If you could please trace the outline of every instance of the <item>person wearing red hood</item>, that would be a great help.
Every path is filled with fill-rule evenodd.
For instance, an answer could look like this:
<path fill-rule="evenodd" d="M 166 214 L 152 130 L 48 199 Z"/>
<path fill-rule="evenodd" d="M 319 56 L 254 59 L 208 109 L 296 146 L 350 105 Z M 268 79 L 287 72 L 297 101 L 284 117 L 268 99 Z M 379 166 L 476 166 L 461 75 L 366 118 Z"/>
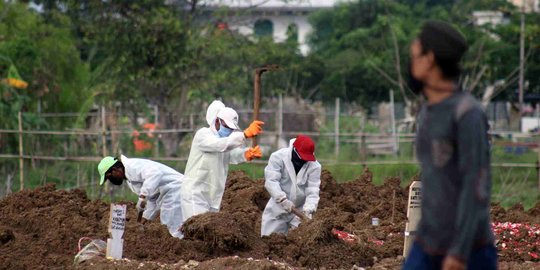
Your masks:
<path fill-rule="evenodd" d="M 310 218 L 317 208 L 320 197 L 319 196 L 321 171 L 321 164 L 317 162 L 314 154 L 315 150 L 315 145 L 313 141 L 310 137 L 303 135 L 298 135 L 295 139 L 291 139 L 289 147 L 278 150 L 271 155 L 268 164 L 265 169 L 265 188 L 270 193 L 271 197 L 266 206 L 262 218 L 261 235 L 264 236 L 276 233 L 287 234 L 289 229 L 296 227 L 300 224 L 300 219 L 292 213 L 292 208 L 297 208 Z"/>

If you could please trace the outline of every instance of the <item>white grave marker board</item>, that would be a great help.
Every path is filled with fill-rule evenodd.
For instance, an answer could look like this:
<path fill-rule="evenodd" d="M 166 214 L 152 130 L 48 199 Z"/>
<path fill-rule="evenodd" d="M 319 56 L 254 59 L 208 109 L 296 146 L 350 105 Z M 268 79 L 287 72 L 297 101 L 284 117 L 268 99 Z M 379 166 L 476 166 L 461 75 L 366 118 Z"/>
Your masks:
<path fill-rule="evenodd" d="M 111 204 L 110 213 L 109 226 L 108 230 L 110 237 L 107 241 L 107 258 L 120 259 L 122 258 L 123 248 L 123 236 L 125 228 L 126 220 L 126 205 L 118 204 Z"/>
<path fill-rule="evenodd" d="M 405 236 L 403 254 L 404 258 L 408 255 L 410 247 L 411 247 L 415 237 L 417 229 L 417 227 L 421 217 L 421 200 L 422 196 L 421 192 L 422 186 L 420 181 L 415 181 L 411 183 L 409 190 L 409 195 L 407 211 L 407 220 L 405 231 Z"/>

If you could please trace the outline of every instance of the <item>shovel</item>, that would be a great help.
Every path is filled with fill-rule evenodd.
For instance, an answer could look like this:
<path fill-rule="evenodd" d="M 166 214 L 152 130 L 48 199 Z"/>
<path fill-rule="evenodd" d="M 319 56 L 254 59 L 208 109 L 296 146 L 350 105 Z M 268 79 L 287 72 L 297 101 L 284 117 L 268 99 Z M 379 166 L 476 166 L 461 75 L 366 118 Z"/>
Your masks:
<path fill-rule="evenodd" d="M 307 221 L 311 219 L 302 212 L 296 208 L 294 207 L 292 207 L 291 212 L 300 218 L 301 221 Z"/>
<path fill-rule="evenodd" d="M 260 106 L 261 94 L 261 77 L 264 72 L 271 71 L 279 69 L 279 66 L 275 64 L 269 64 L 271 65 L 266 65 L 255 69 L 254 86 L 254 99 L 253 116 L 253 120 L 260 120 L 259 117 Z M 257 137 L 254 137 L 252 143 L 252 147 L 256 147 L 258 143 L 257 141 Z"/>
<path fill-rule="evenodd" d="M 146 202 L 143 202 L 141 206 L 142 208 L 143 209 L 138 209 L 137 222 L 139 225 L 139 229 L 140 231 L 144 231 L 144 225 L 146 221 L 147 220 L 143 220 L 143 214 L 145 210 L 146 206 Z"/>
<path fill-rule="evenodd" d="M 140 210 L 138 211 L 137 222 L 140 223 L 141 223 L 144 210 Z"/>

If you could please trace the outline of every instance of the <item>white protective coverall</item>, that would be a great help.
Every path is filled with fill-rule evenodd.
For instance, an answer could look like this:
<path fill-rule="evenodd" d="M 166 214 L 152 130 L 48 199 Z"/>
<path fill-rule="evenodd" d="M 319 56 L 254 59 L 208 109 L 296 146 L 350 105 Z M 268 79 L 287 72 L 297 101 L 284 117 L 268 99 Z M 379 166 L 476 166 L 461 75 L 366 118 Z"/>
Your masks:
<path fill-rule="evenodd" d="M 209 127 L 199 129 L 194 136 L 185 172 L 185 179 L 182 188 L 182 205 L 184 221 L 195 215 L 202 214 L 208 212 L 215 212 L 219 211 L 225 187 L 229 164 L 238 164 L 247 161 L 243 153 L 248 149 L 244 147 L 245 141 L 245 137 L 242 131 L 234 131 L 227 137 L 220 138 L 214 124 L 216 117 L 220 109 L 225 108 L 225 105 L 219 101 L 214 101 L 208 108 L 206 118 Z"/>
<path fill-rule="evenodd" d="M 288 213 L 277 201 L 282 200 L 284 196 L 291 201 L 297 209 L 301 211 L 314 212 L 317 208 L 320 197 L 319 196 L 321 169 L 320 163 L 316 161 L 307 161 L 302 167 L 297 175 L 291 160 L 292 150 L 295 139 L 292 139 L 288 148 L 283 148 L 273 153 L 270 157 L 268 164 L 265 169 L 265 188 L 270 193 L 271 197 L 264 210 L 262 218 L 261 235 L 263 236 L 278 233 L 287 234 L 290 227 L 297 227 L 300 223 L 300 219 L 292 213 Z"/>
<path fill-rule="evenodd" d="M 179 230 L 183 222 L 181 203 L 181 188 L 184 176 L 175 170 L 163 164 L 146 159 L 128 158 L 122 155 L 120 159 L 125 169 L 126 182 L 131 190 L 138 195 L 144 195 L 147 199 L 146 207 L 143 213 L 143 217 L 148 220 L 153 220 L 160 212 L 160 219 L 162 224 L 166 225 L 170 233 L 174 237 L 183 238 L 183 234 Z"/>

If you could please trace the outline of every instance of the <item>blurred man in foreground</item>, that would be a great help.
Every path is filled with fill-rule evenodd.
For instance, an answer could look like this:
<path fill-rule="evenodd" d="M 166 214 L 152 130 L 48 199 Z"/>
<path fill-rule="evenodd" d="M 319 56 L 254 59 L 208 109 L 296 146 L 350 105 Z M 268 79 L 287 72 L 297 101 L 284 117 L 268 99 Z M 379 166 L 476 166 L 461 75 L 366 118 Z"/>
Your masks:
<path fill-rule="evenodd" d="M 409 87 L 414 91 L 423 93 L 427 100 L 419 112 L 417 123 L 416 152 L 421 165 L 422 197 L 422 214 L 417 236 L 404 265 L 402 269 L 439 269 L 450 270 L 473 269 L 497 269 L 497 253 L 494 243 L 494 238 L 490 225 L 490 194 L 491 190 L 490 153 L 487 135 L 488 128 L 486 117 L 481 107 L 471 95 L 461 90 L 457 82 L 460 75 L 460 61 L 467 48 L 467 44 L 463 36 L 451 26 L 442 22 L 430 21 L 424 25 L 417 39 L 413 41 L 410 47 L 410 76 Z"/>

